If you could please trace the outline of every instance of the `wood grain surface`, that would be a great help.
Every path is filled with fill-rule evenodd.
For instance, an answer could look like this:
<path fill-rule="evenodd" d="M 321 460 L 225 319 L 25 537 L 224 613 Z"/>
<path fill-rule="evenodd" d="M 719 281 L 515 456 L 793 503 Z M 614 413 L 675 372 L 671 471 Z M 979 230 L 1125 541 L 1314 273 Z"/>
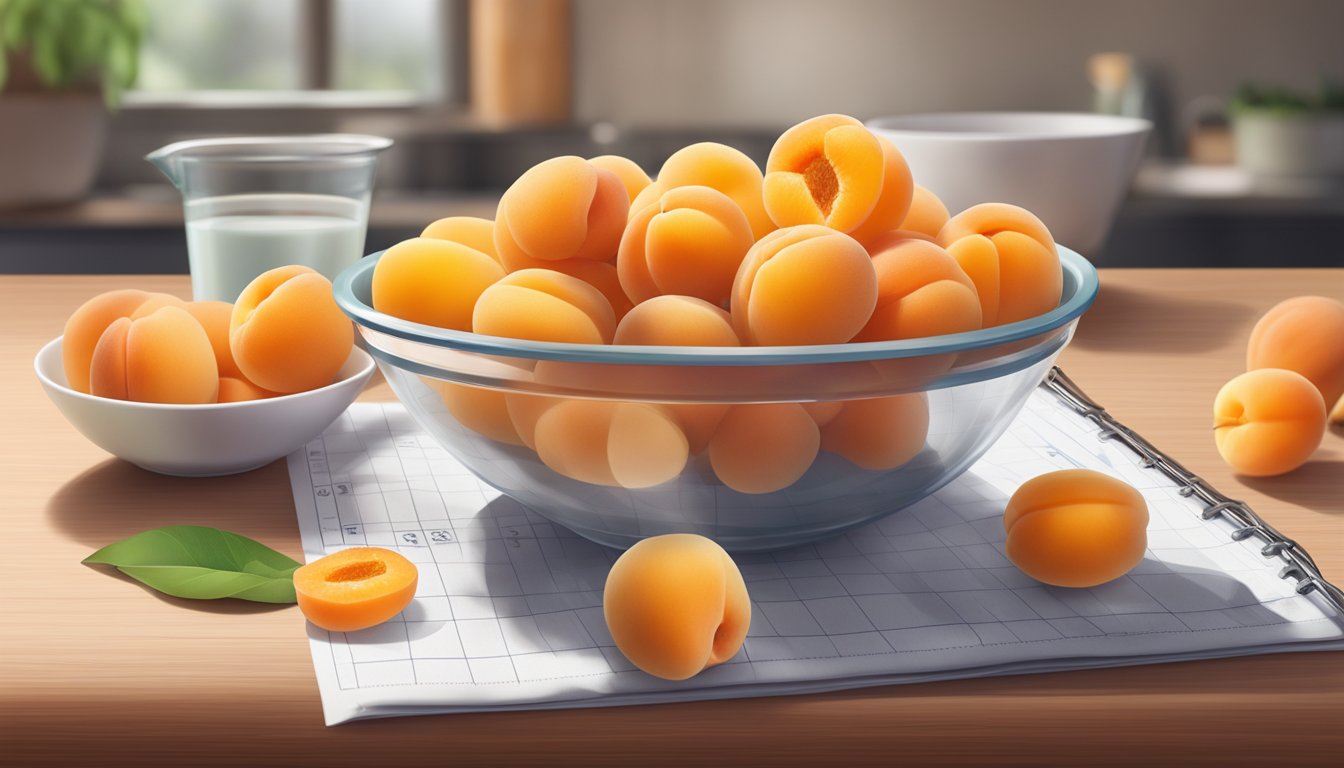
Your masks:
<path fill-rule="evenodd" d="M 299 536 L 283 461 L 237 477 L 192 480 L 157 476 L 111 458 L 73 431 L 45 398 L 32 371 L 32 358 L 78 304 L 98 291 L 133 286 L 188 295 L 186 277 L 82 277 L 0 277 L 0 573 L 0 765 L 134 765 L 548 764 L 627 765 L 640 759 L 663 763 L 856 764 L 1173 764 L 1339 764 L 1344 706 L 1344 654 L 1296 654 L 878 688 L 831 694 L 621 708 L 400 718 L 326 728 L 299 611 L 230 602 L 198 603 L 164 597 L 79 561 L 99 546 L 153 526 L 194 522 L 236 530 L 299 558 Z M 1344 298 L 1344 270 L 1104 270 L 1101 295 L 1061 362 L 1066 371 L 1111 412 L 1231 496 L 1248 500 L 1272 524 L 1307 547 L 1332 581 L 1344 581 L 1344 432 L 1335 427 L 1311 463 L 1285 477 L 1253 480 L 1235 477 L 1216 455 L 1210 429 L 1212 400 L 1219 386 L 1244 368 L 1244 342 L 1257 315 L 1282 298 L 1311 292 Z M 365 398 L 390 399 L 386 385 L 372 385 Z"/>

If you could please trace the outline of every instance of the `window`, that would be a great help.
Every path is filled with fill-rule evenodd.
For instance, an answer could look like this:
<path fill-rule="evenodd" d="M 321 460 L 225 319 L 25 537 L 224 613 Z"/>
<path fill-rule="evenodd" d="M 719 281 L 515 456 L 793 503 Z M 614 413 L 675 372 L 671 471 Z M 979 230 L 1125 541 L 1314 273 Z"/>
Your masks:
<path fill-rule="evenodd" d="M 334 90 L 347 99 L 362 93 L 371 96 L 395 96 L 410 101 L 456 101 L 455 72 L 466 32 L 455 0 L 147 0 L 148 25 L 141 53 L 141 71 L 134 100 L 143 102 L 206 97 L 254 97 L 267 102 L 304 101 Z"/>

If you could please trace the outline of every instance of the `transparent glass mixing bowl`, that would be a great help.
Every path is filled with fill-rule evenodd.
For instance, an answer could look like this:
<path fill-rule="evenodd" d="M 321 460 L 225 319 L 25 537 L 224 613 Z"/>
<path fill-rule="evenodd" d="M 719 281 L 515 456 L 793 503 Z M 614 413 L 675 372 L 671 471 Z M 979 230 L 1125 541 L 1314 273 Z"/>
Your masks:
<path fill-rule="evenodd" d="M 973 332 L 903 341 L 818 346 L 723 348 L 577 345 L 516 340 L 424 326 L 381 313 L 371 308 L 371 279 L 380 251 L 342 272 L 335 284 L 336 301 L 356 323 L 394 392 L 420 425 L 478 477 L 539 514 L 600 544 L 624 549 L 644 537 L 673 532 L 699 533 L 736 552 L 772 550 L 824 538 L 893 513 L 929 495 L 963 473 L 1005 430 L 1071 338 L 1078 320 L 1098 291 L 1097 271 L 1077 253 L 1060 247 L 1064 287 L 1060 305 L 1046 314 L 1024 321 Z M 562 399 L 672 405 L 682 411 L 712 412 L 761 403 L 845 403 L 893 396 L 927 402 L 927 428 L 920 441 L 921 418 L 902 407 L 897 422 L 882 424 L 880 414 L 867 426 L 869 434 L 905 435 L 915 445 L 913 457 L 890 469 L 867 469 L 824 449 L 802 476 L 787 487 L 768 493 L 740 493 L 719 482 L 706 449 L 691 455 L 680 475 L 646 489 L 581 481 L 554 471 L 530 448 L 486 436 L 491 427 L 525 421 Z"/>

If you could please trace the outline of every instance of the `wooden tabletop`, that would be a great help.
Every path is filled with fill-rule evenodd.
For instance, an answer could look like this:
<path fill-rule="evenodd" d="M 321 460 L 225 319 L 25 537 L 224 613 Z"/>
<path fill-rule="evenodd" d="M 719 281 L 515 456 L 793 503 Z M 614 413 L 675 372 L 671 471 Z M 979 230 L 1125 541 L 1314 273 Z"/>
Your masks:
<path fill-rule="evenodd" d="M 68 313 L 94 292 L 132 286 L 187 295 L 186 277 L 0 277 L 0 446 L 1 572 L 8 586 L 0 590 L 0 764 L 372 764 L 384 766 L 473 763 L 627 765 L 639 757 L 668 762 L 984 764 L 992 760 L 1031 764 L 1318 763 L 1337 761 L 1344 745 L 1344 654 L 1309 653 L 877 688 L 831 694 L 604 709 L 400 718 L 325 728 L 300 612 L 233 602 L 199 603 L 163 597 L 79 561 L 104 544 L 161 524 L 195 523 L 232 529 L 301 558 L 298 532 L 284 461 L 231 478 L 189 480 L 157 476 L 109 457 L 70 428 L 40 390 L 30 363 L 41 344 L 58 334 Z M 1248 500 L 1272 524 L 1308 548 L 1333 582 L 1344 582 L 1344 430 L 1335 427 L 1311 463 L 1285 477 L 1254 480 L 1235 477 L 1213 451 L 1210 402 L 1221 384 L 1242 370 L 1246 335 L 1259 314 L 1282 298 L 1314 292 L 1344 298 L 1344 270 L 1112 270 L 1103 272 L 1101 296 L 1061 360 L 1064 369 L 1111 412 L 1231 496 Z M 367 399 L 389 399 L 385 384 L 367 391 Z"/>

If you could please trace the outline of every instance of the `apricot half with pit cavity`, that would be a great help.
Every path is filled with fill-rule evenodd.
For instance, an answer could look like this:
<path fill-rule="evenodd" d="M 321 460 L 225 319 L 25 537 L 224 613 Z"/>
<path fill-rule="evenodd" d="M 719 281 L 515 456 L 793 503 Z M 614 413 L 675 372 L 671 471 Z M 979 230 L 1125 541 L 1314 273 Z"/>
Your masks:
<path fill-rule="evenodd" d="M 853 117 L 831 114 L 809 119 L 785 131 L 772 147 L 766 166 L 763 190 L 765 208 L 776 225 L 784 227 L 806 224 L 822 224 L 842 232 L 853 231 L 866 221 L 874 210 L 883 191 L 884 171 L 887 165 L 883 147 L 876 136 Z M 908 208 L 910 193 L 908 183 L 898 199 L 894 207 Z M 898 224 L 905 211 L 901 210 L 894 218 Z"/>
<path fill-rule="evenodd" d="M 316 626 L 330 631 L 351 632 L 378 625 L 396 616 L 410 603 L 415 594 L 418 581 L 418 571 L 415 565 L 397 552 L 377 547 L 358 547 L 335 552 L 298 568 L 293 576 L 298 605 L 305 617 Z"/>

